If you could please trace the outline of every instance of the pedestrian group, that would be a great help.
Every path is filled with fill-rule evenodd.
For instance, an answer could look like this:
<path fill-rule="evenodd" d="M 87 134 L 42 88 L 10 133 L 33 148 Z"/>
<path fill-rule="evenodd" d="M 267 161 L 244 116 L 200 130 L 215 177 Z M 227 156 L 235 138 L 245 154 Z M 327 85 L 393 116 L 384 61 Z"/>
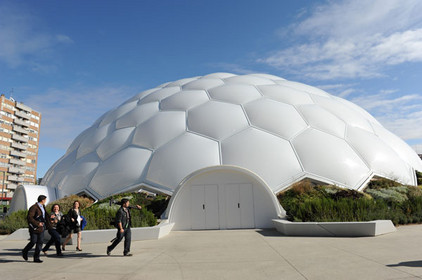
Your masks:
<path fill-rule="evenodd" d="M 40 195 L 35 204 L 30 207 L 27 216 L 30 238 L 29 242 L 22 251 L 22 257 L 28 261 L 28 252 L 35 246 L 35 251 L 33 257 L 34 263 L 42 263 L 40 256 L 41 250 L 46 256 L 50 247 L 54 244 L 57 256 L 62 257 L 67 245 L 72 238 L 72 233 L 77 234 L 77 242 L 76 251 L 82 251 L 81 245 L 82 231 L 86 225 L 86 220 L 81 214 L 79 201 L 74 201 L 72 209 L 65 215 L 61 212 L 59 204 L 53 204 L 50 215 L 48 214 L 45 207 L 47 199 L 46 195 Z M 113 239 L 111 245 L 107 247 L 106 254 L 110 255 L 112 250 L 125 238 L 123 256 L 133 256 L 130 252 L 131 236 L 131 222 L 130 203 L 128 199 L 122 199 L 120 208 L 117 212 L 114 223 L 117 230 L 116 238 Z M 52 238 L 43 247 L 44 233 L 46 229 Z M 66 238 L 61 245 L 61 237 Z M 142 206 L 136 205 L 137 210 Z"/>

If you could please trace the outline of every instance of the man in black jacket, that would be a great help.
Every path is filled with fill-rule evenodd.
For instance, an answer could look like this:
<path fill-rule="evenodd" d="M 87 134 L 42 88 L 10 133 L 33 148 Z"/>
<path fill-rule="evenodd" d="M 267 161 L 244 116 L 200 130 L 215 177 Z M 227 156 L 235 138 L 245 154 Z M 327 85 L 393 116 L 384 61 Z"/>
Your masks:
<path fill-rule="evenodd" d="M 130 203 L 128 199 L 121 199 L 121 206 L 118 211 L 116 215 L 115 221 L 117 229 L 117 235 L 112 244 L 108 246 L 106 251 L 109 256 L 112 250 L 119 244 L 121 240 L 125 237 L 123 256 L 133 256 L 130 254 L 131 234 L 131 216 L 129 206 Z M 138 205 L 135 206 L 139 209 L 143 208 Z"/>
<path fill-rule="evenodd" d="M 35 244 L 34 262 L 39 263 L 44 262 L 40 258 L 40 253 L 43 243 L 44 235 L 44 231 L 46 227 L 46 222 L 50 222 L 46 218 L 46 211 L 45 207 L 46 201 L 46 196 L 40 195 L 37 200 L 38 202 L 31 206 L 29 209 L 27 217 L 28 225 L 29 225 L 30 241 L 22 251 L 22 257 L 26 260 L 28 260 L 28 253 L 32 248 Z"/>

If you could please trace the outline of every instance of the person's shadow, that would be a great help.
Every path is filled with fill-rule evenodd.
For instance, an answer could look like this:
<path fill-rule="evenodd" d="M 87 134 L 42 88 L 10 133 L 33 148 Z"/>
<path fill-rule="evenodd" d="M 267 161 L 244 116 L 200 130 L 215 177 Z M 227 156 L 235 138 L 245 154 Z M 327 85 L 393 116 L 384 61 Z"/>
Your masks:
<path fill-rule="evenodd" d="M 416 261 L 410 261 L 402 262 L 395 264 L 391 264 L 385 266 L 392 267 L 397 267 L 401 266 L 412 267 L 422 267 L 422 260 L 418 260 Z"/>
<path fill-rule="evenodd" d="M 0 252 L 0 263 L 21 262 L 26 262 L 22 257 L 22 249 L 5 249 L 4 252 Z M 108 257 L 106 254 L 102 255 L 97 255 L 89 253 L 83 252 L 85 253 L 75 252 L 68 252 L 63 254 L 65 255 L 61 258 L 91 258 Z M 45 256 L 41 255 L 42 258 L 46 257 L 49 258 L 58 258 L 53 250 L 50 251 L 50 255 Z M 32 249 L 27 257 L 32 258 L 32 254 L 30 254 L 34 251 Z M 19 261 L 15 259 L 10 259 L 10 257 L 20 257 Z"/>

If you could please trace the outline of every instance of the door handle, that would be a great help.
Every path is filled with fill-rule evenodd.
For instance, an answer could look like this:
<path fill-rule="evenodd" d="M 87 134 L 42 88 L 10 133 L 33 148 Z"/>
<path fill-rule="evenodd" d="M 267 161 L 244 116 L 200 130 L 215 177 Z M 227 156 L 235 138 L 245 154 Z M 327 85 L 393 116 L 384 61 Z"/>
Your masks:
<path fill-rule="evenodd" d="M 238 208 L 240 208 L 240 203 L 238 203 Z"/>
<path fill-rule="evenodd" d="M 203 210 L 205 210 L 205 204 L 203 204 Z"/>

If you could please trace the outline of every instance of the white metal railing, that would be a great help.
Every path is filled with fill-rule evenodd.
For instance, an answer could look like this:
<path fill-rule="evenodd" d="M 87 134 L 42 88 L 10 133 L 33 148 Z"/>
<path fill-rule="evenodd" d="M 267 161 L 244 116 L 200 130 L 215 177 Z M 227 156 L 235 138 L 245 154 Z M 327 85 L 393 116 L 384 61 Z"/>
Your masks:
<path fill-rule="evenodd" d="M 17 140 L 22 142 L 26 142 L 25 143 L 29 141 L 29 139 L 25 137 L 15 134 L 12 134 L 12 139 Z"/>
<path fill-rule="evenodd" d="M 12 142 L 11 146 L 14 148 L 21 149 L 21 150 L 25 150 L 29 147 L 27 145 L 19 144 L 21 143 Z"/>
<path fill-rule="evenodd" d="M 14 150 L 13 149 L 10 153 L 10 155 L 22 158 L 26 157 L 26 154 L 25 153 Z"/>
<path fill-rule="evenodd" d="M 24 166 L 25 164 L 25 162 L 24 161 L 12 158 L 11 160 L 10 158 L 10 163 L 12 164 Z"/>
<path fill-rule="evenodd" d="M 9 173 L 20 174 L 24 174 L 25 172 L 25 170 L 21 168 L 11 167 L 9 167 L 8 171 Z"/>
<path fill-rule="evenodd" d="M 31 116 L 28 114 L 22 111 L 15 111 L 15 116 L 16 116 L 20 117 L 24 119 L 30 120 Z"/>
<path fill-rule="evenodd" d="M 15 107 L 28 112 L 31 112 L 32 110 L 31 108 L 27 106 L 22 103 L 16 102 Z"/>
<path fill-rule="evenodd" d="M 19 132 L 20 133 L 27 134 L 30 132 L 26 129 L 25 129 L 22 127 L 18 125 L 13 125 L 13 131 Z"/>
<path fill-rule="evenodd" d="M 30 126 L 29 122 L 18 119 L 15 118 L 14 121 L 15 124 L 18 124 L 25 127 L 29 127 Z"/>

